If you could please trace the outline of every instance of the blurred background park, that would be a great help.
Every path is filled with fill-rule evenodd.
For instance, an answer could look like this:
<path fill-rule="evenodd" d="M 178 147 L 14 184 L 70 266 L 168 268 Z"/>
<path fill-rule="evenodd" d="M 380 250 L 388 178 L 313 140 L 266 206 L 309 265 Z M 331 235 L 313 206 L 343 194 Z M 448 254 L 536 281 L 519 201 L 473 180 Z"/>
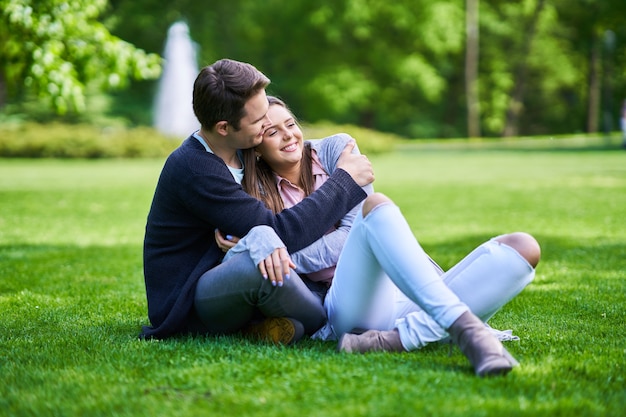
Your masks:
<path fill-rule="evenodd" d="M 23 128 L 26 123 L 86 124 L 92 126 L 150 134 L 162 119 L 183 120 L 171 108 L 167 116 L 157 117 L 158 93 L 168 73 L 178 83 L 174 90 L 189 97 L 197 69 L 225 57 L 252 63 L 273 80 L 268 91 L 285 99 L 304 123 L 356 126 L 408 139 L 485 138 L 587 134 L 609 134 L 620 129 L 620 116 L 626 95 L 626 2 L 622 0 L 401 0 L 386 2 L 370 0 L 267 1 L 237 0 L 209 2 L 185 0 L 72 0 L 0 0 L 0 122 L 5 136 Z M 188 135 L 166 127 L 158 131 L 181 139 Z M 178 107 L 190 111 L 190 98 Z M 167 54 L 168 43 L 181 41 Z"/>

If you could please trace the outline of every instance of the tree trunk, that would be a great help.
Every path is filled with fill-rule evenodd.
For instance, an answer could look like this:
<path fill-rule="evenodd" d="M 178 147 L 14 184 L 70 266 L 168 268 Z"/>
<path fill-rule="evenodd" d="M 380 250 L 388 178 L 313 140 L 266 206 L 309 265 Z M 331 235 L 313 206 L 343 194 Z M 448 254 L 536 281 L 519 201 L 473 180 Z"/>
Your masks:
<path fill-rule="evenodd" d="M 1 70 L 0 73 L 0 110 L 2 110 L 6 104 L 7 102 L 7 88 L 5 79 L 4 74 Z"/>
<path fill-rule="evenodd" d="M 479 0 L 466 0 L 466 54 L 465 71 L 466 93 L 467 117 L 468 137 L 481 137 L 480 122 L 480 110 L 478 94 L 478 73 L 479 51 L 479 36 L 478 13 Z"/>
<path fill-rule="evenodd" d="M 590 72 L 589 77 L 587 128 L 587 133 L 593 133 L 598 131 L 598 124 L 600 107 L 601 85 L 600 69 L 601 63 L 600 43 L 597 39 L 593 39 L 590 57 Z"/>
<path fill-rule="evenodd" d="M 523 112 L 523 102 L 527 72 L 526 58 L 531 53 L 532 41 L 536 32 L 537 24 L 539 17 L 544 6 L 545 0 L 539 0 L 531 18 L 529 21 L 525 31 L 520 58 L 514 70 L 514 87 L 509 102 L 506 114 L 506 120 L 503 135 L 504 137 L 517 136 L 519 133 L 519 124 L 521 116 Z"/>

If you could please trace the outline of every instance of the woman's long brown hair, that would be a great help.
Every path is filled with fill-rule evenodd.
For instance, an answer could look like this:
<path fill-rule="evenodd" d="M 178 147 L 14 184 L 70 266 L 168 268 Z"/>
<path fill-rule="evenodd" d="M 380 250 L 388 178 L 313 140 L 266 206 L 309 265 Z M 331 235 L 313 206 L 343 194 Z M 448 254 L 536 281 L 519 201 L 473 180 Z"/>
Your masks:
<path fill-rule="evenodd" d="M 284 209 L 284 204 L 277 187 L 275 175 L 269 165 L 261 158 L 257 158 L 254 148 L 243 150 L 244 174 L 242 185 L 243 189 L 252 196 L 260 200 L 271 210 L 275 213 L 278 213 Z M 300 184 L 302 185 L 305 196 L 310 195 L 314 190 L 314 178 L 312 172 L 312 163 L 311 148 L 309 143 L 305 143 L 303 151 L 303 155 L 300 166 Z M 295 118 L 293 114 L 283 101 L 273 96 L 268 96 L 269 106 L 278 105 L 284 108 Z"/>

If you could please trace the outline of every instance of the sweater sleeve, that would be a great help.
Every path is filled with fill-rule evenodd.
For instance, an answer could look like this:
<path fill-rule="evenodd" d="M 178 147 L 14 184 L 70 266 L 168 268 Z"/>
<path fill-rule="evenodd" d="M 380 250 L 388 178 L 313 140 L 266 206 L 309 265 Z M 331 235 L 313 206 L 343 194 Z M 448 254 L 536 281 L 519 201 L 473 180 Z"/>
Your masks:
<path fill-rule="evenodd" d="M 286 247 L 278 237 L 273 229 L 268 226 L 261 225 L 253 227 L 249 233 L 238 241 L 234 247 L 230 248 L 224 257 L 223 262 L 226 261 L 236 254 L 248 251 L 250 257 L 256 266 L 259 264 L 266 258 L 271 255 L 274 250 Z"/>

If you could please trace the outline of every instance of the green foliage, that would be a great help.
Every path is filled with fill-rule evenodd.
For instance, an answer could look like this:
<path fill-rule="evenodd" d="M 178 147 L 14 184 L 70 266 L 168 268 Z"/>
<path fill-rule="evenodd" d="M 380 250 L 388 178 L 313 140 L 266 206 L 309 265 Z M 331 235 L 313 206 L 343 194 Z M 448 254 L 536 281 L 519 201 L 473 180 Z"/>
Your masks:
<path fill-rule="evenodd" d="M 352 1 L 293 2 L 287 3 L 280 1 L 258 2 L 239 0 L 227 4 L 217 3 L 208 9 L 199 3 L 183 1 L 159 6 L 159 14 L 146 16 L 139 22 L 135 17 L 140 3 L 145 5 L 144 10 L 152 10 L 154 0 L 135 3 L 112 1 L 119 33 L 132 38 L 130 32 L 133 28 L 144 39 L 142 34 L 163 26 L 162 15 L 182 18 L 189 23 L 192 37 L 200 44 L 200 64 L 205 65 L 225 56 L 253 63 L 272 79 L 271 91 L 285 99 L 301 118 L 315 122 L 322 120 L 358 125 L 413 136 L 434 136 L 432 116 L 424 108 L 442 100 L 447 92 L 447 77 L 456 60 L 455 56 L 462 51 L 463 33 L 458 30 L 463 24 L 463 9 L 455 2 L 435 2 L 428 0 L 407 0 L 391 3 L 364 0 Z M 162 28 L 161 44 L 154 46 L 154 36 L 150 44 L 156 51 L 162 48 L 166 28 Z"/>
<path fill-rule="evenodd" d="M 407 138 L 458 137 L 467 136 L 467 104 L 465 94 L 465 2 L 454 0 L 399 0 L 391 2 L 368 0 L 269 1 L 237 0 L 210 3 L 187 0 L 163 1 L 153 0 L 95 0 L 42 0 L 34 8 L 29 1 L 0 0 L 3 23 L 0 28 L 0 65 L 12 81 L 4 83 L 17 101 L 26 97 L 13 94 L 24 87 L 23 80 L 54 104 L 55 94 L 70 93 L 58 103 L 64 108 L 82 107 L 85 99 L 71 94 L 89 83 L 108 88 L 112 82 L 128 83 L 138 68 L 153 68 L 145 79 L 156 76 L 156 56 L 163 49 L 168 26 L 182 19 L 189 24 L 192 38 L 198 43 L 199 65 L 203 66 L 225 57 L 251 62 L 273 79 L 269 91 L 284 98 L 299 117 L 313 123 L 325 120 L 399 134 Z M 620 19 L 626 14 L 626 2 L 619 0 L 529 0 L 519 1 L 481 0 L 479 10 L 479 57 L 478 92 L 481 132 L 488 137 L 606 131 L 617 129 L 619 109 L 626 90 L 626 28 Z M 152 106 L 154 83 L 146 80 L 114 93 L 114 111 L 134 124 L 151 124 L 149 110 Z M 136 56 L 118 43 L 108 48 L 111 39 L 131 41 L 145 66 L 121 63 Z M 56 84 L 49 79 L 75 75 L 75 82 Z M 45 69 L 39 79 L 25 71 L 31 68 Z M 59 39 L 53 29 L 61 27 L 69 42 Z M 614 34 L 614 43 L 607 45 L 607 34 Z M 59 18 L 59 6 L 69 11 Z M 83 45 L 79 52 L 72 45 Z"/>
<path fill-rule="evenodd" d="M 380 130 L 395 132 L 410 137 L 423 137 L 430 134 L 427 112 L 423 108 L 444 99 L 447 88 L 447 69 L 456 54 L 462 50 L 463 33 L 452 28 L 462 26 L 463 12 L 455 2 L 411 1 L 396 2 L 352 1 L 323 4 L 305 12 L 296 10 L 291 18 L 302 23 L 297 33 L 304 43 L 306 37 L 311 36 L 318 40 L 320 53 L 315 54 L 304 48 L 297 59 L 306 73 L 305 77 L 283 81 L 282 77 L 275 80 L 275 88 L 287 97 L 290 104 L 302 117 L 312 120 L 326 118 L 338 122 L 355 124 Z M 281 63 L 271 59 L 267 66 L 270 77 L 282 67 Z M 286 44 L 277 46 L 277 50 L 288 47 L 289 37 L 267 42 Z M 302 16 L 308 12 L 312 17 L 310 24 Z M 293 56 L 285 57 L 291 61 Z"/>
<path fill-rule="evenodd" d="M 306 340 L 292 347 L 275 347 L 249 342 L 234 336 L 147 342 L 136 340 L 141 325 L 147 323 L 141 257 L 145 219 L 163 160 L 28 160 L 8 159 L 0 161 L 0 336 L 0 409 L 5 415 L 122 416 L 187 416 L 191 415 L 302 416 L 606 416 L 621 415 L 626 405 L 624 362 L 626 266 L 623 214 L 626 203 L 626 173 L 623 150 L 577 148 L 486 149 L 467 143 L 404 146 L 400 152 L 373 155 L 377 190 L 390 195 L 398 204 L 427 252 L 447 268 L 479 243 L 502 231 L 525 230 L 537 236 L 544 253 L 534 282 L 490 321 L 496 328 L 511 329 L 522 340 L 505 344 L 522 364 L 505 378 L 477 379 L 456 347 L 450 357 L 448 345 L 432 345 L 411 354 L 344 355 L 335 353 L 335 344 Z"/>
<path fill-rule="evenodd" d="M 128 84 L 129 79 L 154 79 L 160 74 L 160 57 L 155 54 L 149 54 L 110 34 L 109 30 L 96 19 L 107 6 L 107 0 L 40 0 L 33 4 L 29 1 L 17 0 L 0 0 L 0 44 L 4 45 L 0 52 L 0 83 L 7 87 L 10 96 L 18 97 L 27 92 L 32 92 L 45 101 L 61 115 L 69 111 L 81 112 L 85 110 L 85 91 L 90 85 L 102 90 L 121 88 Z"/>
<path fill-rule="evenodd" d="M 162 48 L 166 26 L 162 16 L 171 23 L 179 19 L 188 20 L 193 38 L 200 44 L 200 64 L 204 65 L 224 56 L 251 62 L 270 76 L 272 92 L 284 98 L 301 118 L 311 121 L 329 120 L 392 132 L 411 138 L 466 136 L 466 110 L 464 68 L 465 38 L 464 3 L 452 0 L 404 0 L 391 3 L 362 0 L 296 2 L 236 0 L 227 4 L 218 3 L 207 8 L 197 3 L 181 0 L 159 7 L 159 15 L 143 14 L 141 21 L 135 18 L 143 10 L 155 9 L 155 0 L 124 2 L 114 0 L 112 9 L 119 33 L 157 51 Z M 479 94 L 482 132 L 489 137 L 501 136 L 507 128 L 523 135 L 554 134 L 588 131 L 588 119 L 596 111 L 598 117 L 615 127 L 626 79 L 625 30 L 615 17 L 626 14 L 625 3 L 619 0 L 609 0 L 596 4 L 590 0 L 528 0 L 513 2 L 484 0 L 479 3 L 480 41 Z M 590 93 L 599 93 L 590 86 L 592 48 L 609 28 L 617 35 L 613 52 L 602 51 L 600 74 L 602 86 L 601 110 L 590 105 Z M 155 29 L 162 34 L 159 44 L 153 35 Z"/>
<path fill-rule="evenodd" d="M 499 135 L 504 131 L 507 122 L 506 115 L 513 105 L 522 108 L 523 120 L 521 126 L 525 134 L 544 134 L 548 131 L 535 121 L 543 119 L 553 133 L 563 132 L 560 126 L 567 125 L 571 132 L 585 131 L 586 103 L 581 101 L 588 93 L 587 79 L 589 75 L 588 55 L 576 54 L 577 43 L 571 42 L 571 37 L 579 28 L 560 23 L 560 6 L 552 2 L 545 2 L 537 20 L 535 32 L 529 34 L 529 28 L 540 0 L 527 0 L 520 3 L 489 1 L 481 2 L 481 36 L 490 40 L 481 44 L 481 66 L 480 87 L 483 118 L 483 130 L 488 136 Z M 518 83 L 524 83 L 532 93 L 525 96 L 523 103 L 513 103 L 511 97 Z M 520 54 L 527 46 L 528 54 Z"/>
<path fill-rule="evenodd" d="M 181 142 L 163 136 L 152 128 L 142 127 L 131 128 L 113 127 L 97 127 L 93 125 L 81 124 L 76 125 L 55 123 L 51 124 L 40 124 L 29 123 L 20 125 L 0 125 L 0 157 L 45 158 L 106 158 L 163 157 L 168 155 Z"/>

